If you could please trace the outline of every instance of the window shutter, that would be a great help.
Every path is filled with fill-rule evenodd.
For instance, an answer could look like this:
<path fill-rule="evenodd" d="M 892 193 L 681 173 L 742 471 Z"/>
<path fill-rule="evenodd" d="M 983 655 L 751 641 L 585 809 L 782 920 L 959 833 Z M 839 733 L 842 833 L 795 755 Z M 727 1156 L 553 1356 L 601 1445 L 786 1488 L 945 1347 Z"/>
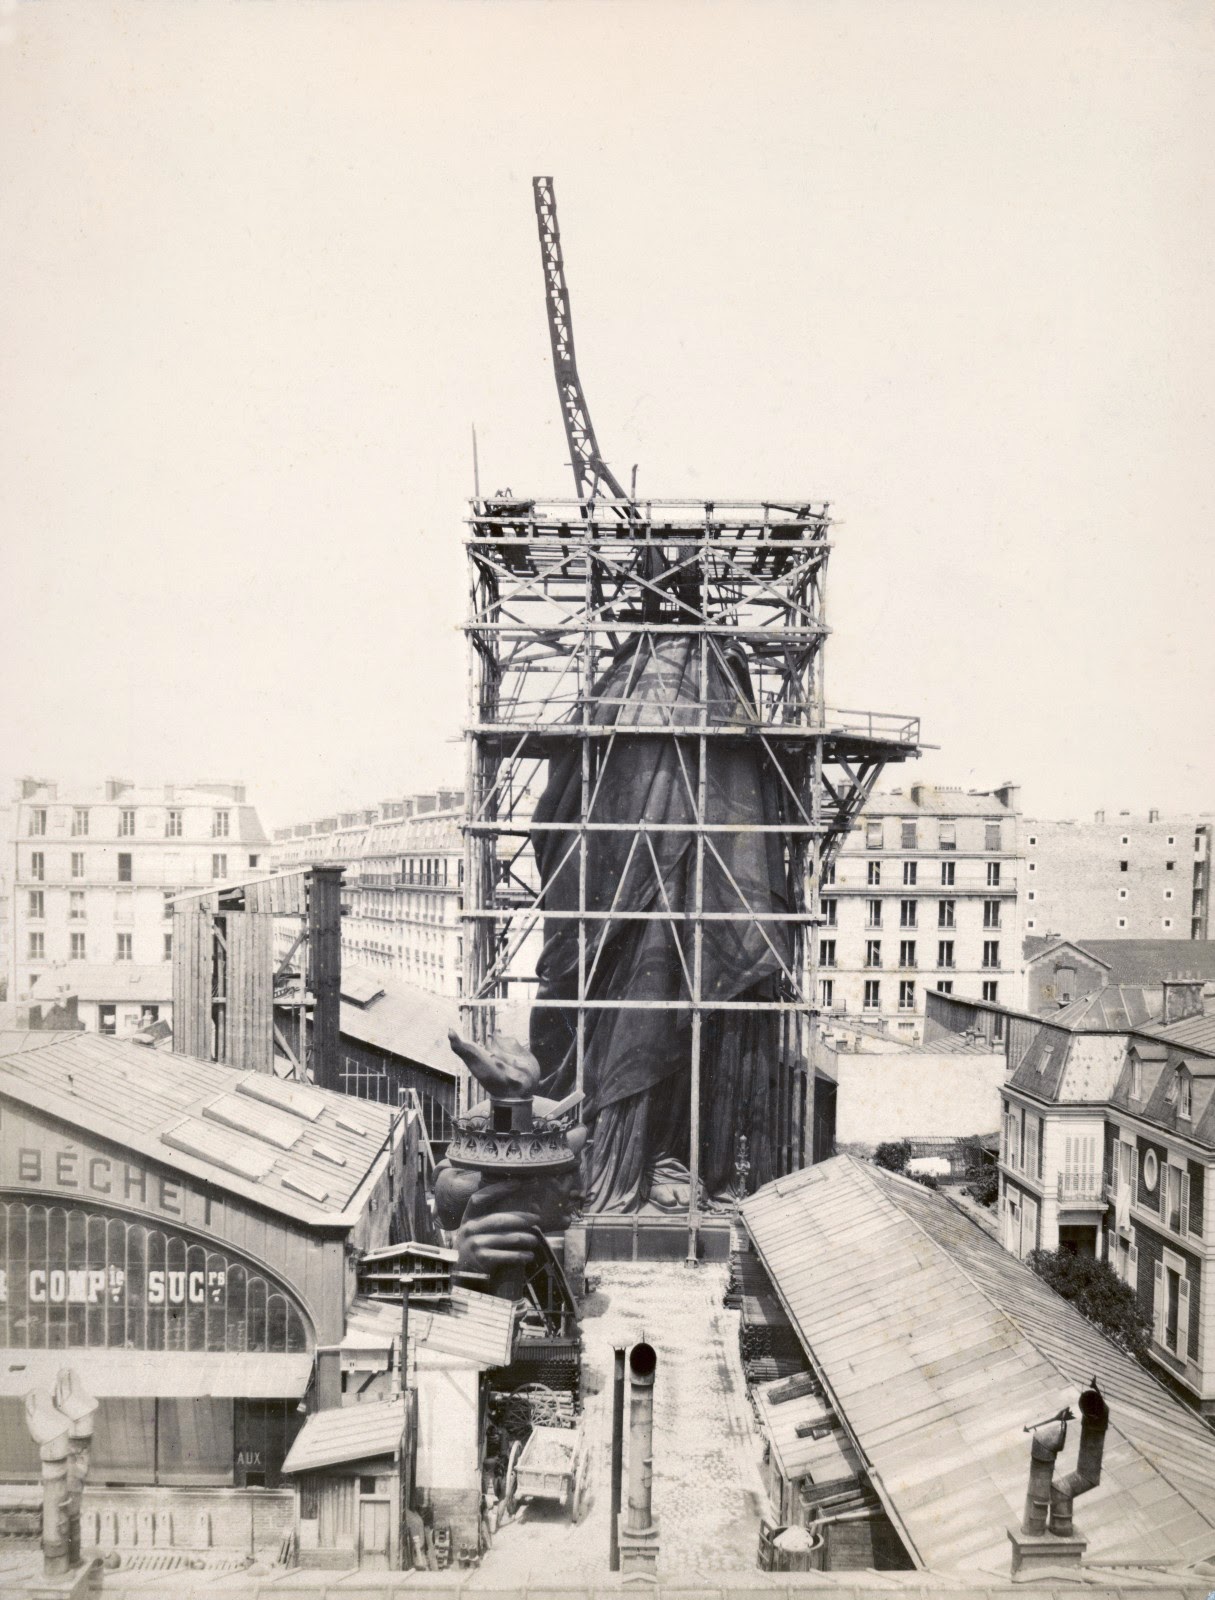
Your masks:
<path fill-rule="evenodd" d="M 1139 1168 L 1138 1153 L 1136 1145 L 1130 1145 L 1131 1155 L 1131 1202 L 1134 1207 L 1139 1205 Z"/>
<path fill-rule="evenodd" d="M 1180 1226 L 1180 1233 L 1184 1236 L 1189 1234 L 1190 1188 L 1190 1178 L 1188 1172 L 1181 1177 Z"/>
<path fill-rule="evenodd" d="M 1164 1280 L 1164 1269 L 1162 1260 L 1157 1260 L 1154 1264 L 1153 1303 L 1153 1337 L 1160 1346 L 1164 1344 L 1165 1303 Z"/>
<path fill-rule="evenodd" d="M 1187 1278 L 1183 1277 L 1179 1286 L 1177 1354 L 1184 1359 L 1189 1358 L 1190 1307 L 1190 1286 Z"/>
<path fill-rule="evenodd" d="M 1132 1244 L 1127 1253 L 1127 1282 L 1138 1298 L 1138 1252 L 1137 1245 Z"/>

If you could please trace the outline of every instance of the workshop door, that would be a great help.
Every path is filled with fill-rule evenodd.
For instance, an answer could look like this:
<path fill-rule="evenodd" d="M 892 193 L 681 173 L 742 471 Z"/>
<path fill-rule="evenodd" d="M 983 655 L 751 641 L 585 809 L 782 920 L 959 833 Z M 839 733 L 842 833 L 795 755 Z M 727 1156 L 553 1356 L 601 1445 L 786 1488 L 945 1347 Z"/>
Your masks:
<path fill-rule="evenodd" d="M 387 1570 L 389 1566 L 391 1501 L 387 1498 L 381 1499 L 361 1498 L 359 1502 L 359 1565 L 364 1568 Z"/>

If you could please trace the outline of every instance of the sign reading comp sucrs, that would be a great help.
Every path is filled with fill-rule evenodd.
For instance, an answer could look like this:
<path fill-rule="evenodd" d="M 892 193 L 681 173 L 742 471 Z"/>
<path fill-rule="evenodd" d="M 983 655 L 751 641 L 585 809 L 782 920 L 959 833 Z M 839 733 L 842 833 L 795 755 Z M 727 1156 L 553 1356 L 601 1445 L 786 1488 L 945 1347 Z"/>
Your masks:
<path fill-rule="evenodd" d="M 99 1347 L 155 1350 L 305 1353 L 310 1344 L 307 1318 L 293 1295 L 252 1265 L 183 1231 L 80 1206 L 60 1206 L 11 1196 L 0 1200 L 0 1345 L 15 1348 Z"/>

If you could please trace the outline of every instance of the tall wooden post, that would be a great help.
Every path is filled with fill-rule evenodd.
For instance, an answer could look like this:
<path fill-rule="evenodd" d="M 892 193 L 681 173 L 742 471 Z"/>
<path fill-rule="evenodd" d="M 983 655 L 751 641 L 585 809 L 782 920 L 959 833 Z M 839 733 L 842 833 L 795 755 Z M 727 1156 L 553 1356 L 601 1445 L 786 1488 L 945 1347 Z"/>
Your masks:
<path fill-rule="evenodd" d="M 312 1060 L 314 1080 L 319 1087 L 337 1089 L 339 1081 L 341 950 L 341 886 L 344 868 L 337 866 L 315 866 L 310 871 L 308 883 L 308 944 L 307 987 L 314 1001 L 311 1029 Z"/>

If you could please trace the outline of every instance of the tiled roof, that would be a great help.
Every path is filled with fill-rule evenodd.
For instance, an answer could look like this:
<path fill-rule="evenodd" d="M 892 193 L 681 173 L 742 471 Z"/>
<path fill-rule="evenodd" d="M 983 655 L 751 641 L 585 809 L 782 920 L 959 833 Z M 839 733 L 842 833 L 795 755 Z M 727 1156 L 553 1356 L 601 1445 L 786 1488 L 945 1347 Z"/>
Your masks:
<path fill-rule="evenodd" d="M 1022 1517 L 1030 1460 L 1024 1425 L 1072 1404 L 1095 1373 L 1112 1410 L 1101 1485 L 1085 1497 L 1080 1520 L 1089 1542 L 1089 1561 L 1194 1561 L 1215 1558 L 1215 1437 L 1204 1423 L 1031 1272 L 943 1199 L 917 1185 L 843 1156 L 767 1185 L 742 1204 L 743 1219 L 836 1409 L 870 1468 L 870 1478 L 922 1565 L 948 1573 L 1007 1572 L 1007 1526 Z"/>
<path fill-rule="evenodd" d="M 1182 974 L 1196 973 L 1206 982 L 1215 981 L 1215 940 L 1099 940 L 1083 939 L 1078 942 L 1082 948 L 1110 966 L 1112 982 L 1124 984 L 1158 985 L 1162 980 Z"/>
<path fill-rule="evenodd" d="M 296 1083 L 148 1048 L 123 1039 L 80 1033 L 0 1060 L 0 1095 L 308 1224 L 349 1223 L 356 1217 L 359 1192 L 381 1160 L 394 1113 L 389 1107 Z"/>
<path fill-rule="evenodd" d="M 37 1001 L 54 1001 L 67 996 L 74 996 L 83 1001 L 161 1003 L 172 1001 L 172 962 L 145 965 L 123 962 L 104 964 L 70 962 L 40 974 L 33 985 L 32 998 Z"/>
<path fill-rule="evenodd" d="M 1211 1014 L 1198 1016 L 1169 1024 L 1161 1023 L 1150 1025 L 1140 1030 L 1184 1049 L 1200 1051 L 1215 1056 L 1215 1011 Z"/>
<path fill-rule="evenodd" d="M 1215 942 L 1180 939 L 1072 939 L 1053 935 L 1042 940 L 1028 936 L 1023 940 L 1023 954 L 1028 961 L 1056 948 L 1072 947 L 1108 968 L 1110 984 L 1157 988 L 1163 980 L 1183 974 L 1197 974 L 1206 983 L 1215 982 Z"/>
<path fill-rule="evenodd" d="M 404 1399 L 397 1398 L 335 1407 L 317 1412 L 308 1417 L 283 1463 L 283 1471 L 290 1473 L 315 1470 L 325 1466 L 394 1454 L 401 1447 L 405 1426 L 406 1412 Z"/>

